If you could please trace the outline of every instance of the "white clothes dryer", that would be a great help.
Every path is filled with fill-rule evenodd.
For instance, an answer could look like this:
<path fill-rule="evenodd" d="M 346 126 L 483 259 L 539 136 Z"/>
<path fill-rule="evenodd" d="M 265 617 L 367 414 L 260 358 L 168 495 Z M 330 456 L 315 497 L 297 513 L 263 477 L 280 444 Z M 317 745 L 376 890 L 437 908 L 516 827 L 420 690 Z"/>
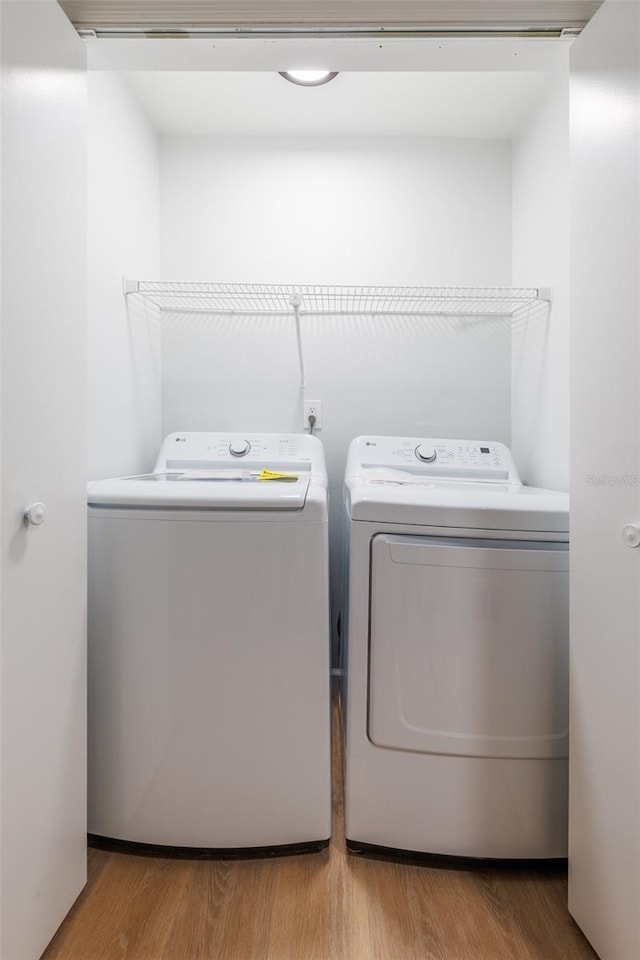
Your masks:
<path fill-rule="evenodd" d="M 386 848 L 394 851 L 476 858 L 559 858 L 567 856 L 568 704 L 568 495 L 521 485 L 510 451 L 499 442 L 373 437 L 358 437 L 350 446 L 346 471 L 345 496 L 349 527 L 348 598 L 346 603 L 345 804 L 347 843 L 352 850 Z"/>
<path fill-rule="evenodd" d="M 330 695 L 327 488 L 325 460 L 320 440 L 307 435 L 177 433 L 165 438 L 153 474 L 89 484 L 89 831 L 96 845 L 178 848 L 178 853 L 211 851 L 221 855 L 295 852 L 325 846 L 331 833 L 330 776 Z"/>

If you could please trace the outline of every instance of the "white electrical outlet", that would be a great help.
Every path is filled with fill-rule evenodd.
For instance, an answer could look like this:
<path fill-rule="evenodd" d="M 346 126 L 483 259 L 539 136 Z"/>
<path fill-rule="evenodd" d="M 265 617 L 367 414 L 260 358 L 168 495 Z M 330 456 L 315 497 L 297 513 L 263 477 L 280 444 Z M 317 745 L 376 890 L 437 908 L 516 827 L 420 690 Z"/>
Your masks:
<path fill-rule="evenodd" d="M 322 427 L 322 402 L 318 400 L 303 401 L 303 428 L 308 431 L 310 426 L 309 421 L 310 416 L 316 417 L 313 426 L 313 430 L 314 432 Z"/>

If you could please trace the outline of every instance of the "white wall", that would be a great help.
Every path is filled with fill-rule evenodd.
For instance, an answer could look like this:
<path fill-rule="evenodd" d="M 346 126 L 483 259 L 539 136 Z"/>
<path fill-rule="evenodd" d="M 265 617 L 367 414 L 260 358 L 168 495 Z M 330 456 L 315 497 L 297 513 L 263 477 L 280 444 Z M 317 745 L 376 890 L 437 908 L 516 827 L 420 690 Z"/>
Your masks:
<path fill-rule="evenodd" d="M 341 284 L 509 284 L 511 269 L 511 201 L 509 142 L 418 138 L 227 138 L 163 137 L 161 146 L 162 268 L 164 279 Z M 341 578 L 341 488 L 347 444 L 359 433 L 487 438 L 510 442 L 510 336 L 508 322 L 361 318 L 306 319 L 303 324 L 309 398 L 323 400 L 323 439 L 330 473 L 332 505 L 332 572 L 335 603 Z M 175 318 L 165 325 L 163 336 L 163 430 L 299 431 L 302 427 L 294 328 L 290 319 Z"/>
<path fill-rule="evenodd" d="M 507 283 L 510 279 L 510 247 L 509 146 L 507 142 L 434 138 L 232 138 L 162 137 L 162 262 L 164 277 L 229 281 L 385 284 Z"/>
<path fill-rule="evenodd" d="M 124 80 L 116 74 L 89 73 L 89 116 L 88 139 L 89 184 L 88 239 L 89 275 L 88 324 L 89 332 L 89 479 L 141 472 L 152 468 L 160 441 L 160 416 L 159 329 L 156 318 L 141 315 L 134 304 L 129 317 L 122 291 L 123 274 L 138 279 L 158 277 L 160 269 L 159 242 L 159 165 L 156 133 L 131 96 Z"/>
<path fill-rule="evenodd" d="M 569 76 L 553 78 L 544 98 L 513 144 L 513 285 L 518 286 L 553 286 L 553 304 L 550 312 L 544 305 L 518 315 L 513 325 L 511 435 L 512 450 L 523 480 L 530 484 L 565 491 L 569 488 Z"/>

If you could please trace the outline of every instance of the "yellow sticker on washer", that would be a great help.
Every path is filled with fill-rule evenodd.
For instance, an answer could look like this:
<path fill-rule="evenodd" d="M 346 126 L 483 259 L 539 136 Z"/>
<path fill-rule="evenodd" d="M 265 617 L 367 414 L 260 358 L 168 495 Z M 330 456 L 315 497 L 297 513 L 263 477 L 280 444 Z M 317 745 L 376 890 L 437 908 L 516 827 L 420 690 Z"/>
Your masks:
<path fill-rule="evenodd" d="M 263 468 L 256 476 L 256 479 L 264 481 L 275 481 L 294 482 L 298 480 L 299 476 L 295 474 L 274 472 Z"/>

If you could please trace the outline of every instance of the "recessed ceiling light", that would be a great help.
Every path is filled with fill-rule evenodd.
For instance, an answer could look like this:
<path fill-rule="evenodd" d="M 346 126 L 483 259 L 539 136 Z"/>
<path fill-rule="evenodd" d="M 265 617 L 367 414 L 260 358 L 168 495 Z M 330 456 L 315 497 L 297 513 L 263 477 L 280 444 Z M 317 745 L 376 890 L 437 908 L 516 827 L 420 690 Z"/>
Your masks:
<path fill-rule="evenodd" d="M 335 72 L 324 70 L 291 70 L 289 71 L 280 71 L 280 75 L 289 81 L 295 84 L 305 86 L 317 86 L 325 84 L 332 80 L 339 74 L 336 70 Z"/>

